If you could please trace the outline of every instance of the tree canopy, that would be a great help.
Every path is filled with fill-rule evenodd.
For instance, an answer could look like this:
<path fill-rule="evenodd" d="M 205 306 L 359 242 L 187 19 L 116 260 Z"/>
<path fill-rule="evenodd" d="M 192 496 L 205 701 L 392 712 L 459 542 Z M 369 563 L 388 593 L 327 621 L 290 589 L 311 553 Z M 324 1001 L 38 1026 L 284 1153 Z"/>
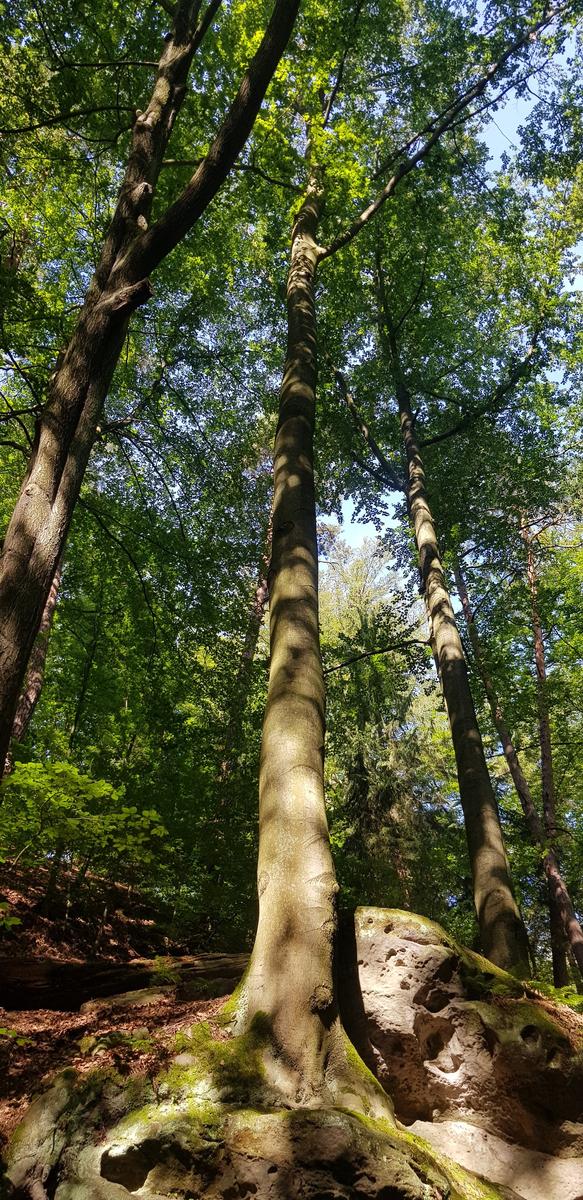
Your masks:
<path fill-rule="evenodd" d="M 263 617 L 277 580 L 279 548 L 290 533 L 276 507 L 310 458 L 300 446 L 293 466 L 285 424 L 304 429 L 306 388 L 315 396 L 314 480 L 320 572 L 319 630 L 327 706 L 325 785 L 340 907 L 371 903 L 420 911 L 478 949 L 484 942 L 462 777 L 436 612 L 432 611 L 410 472 L 416 454 L 435 533 L 434 555 L 462 649 L 459 654 L 505 856 L 516 918 L 528 931 L 529 976 L 551 983 L 561 938 L 565 985 L 581 983 L 577 959 L 563 929 L 553 938 L 542 858 L 552 848 L 577 922 L 582 913 L 583 823 L 581 389 L 582 368 L 580 6 L 398 0 L 256 4 L 233 2 L 87 5 L 16 2 L 2 12 L 0 259 L 1 638 L 7 681 L 3 736 L 12 742 L 0 816 L 2 859 L 50 869 L 53 905 L 55 876 L 75 873 L 80 888 L 107 874 L 166 904 L 171 928 L 197 948 L 246 948 L 256 926 L 257 789 L 270 650 Z M 505 759 L 490 695 L 495 693 L 543 827 L 534 843 Z M 313 324 L 294 331 L 294 269 L 306 288 L 306 204 L 311 222 Z M 306 561 L 303 541 L 282 567 L 292 594 Z M 522 115 L 497 160 L 491 146 L 516 106 Z M 473 621 L 471 638 L 455 588 L 462 569 Z M 35 697 L 24 728 L 13 725 L 26 688 Z M 45 629 L 40 624 L 58 570 L 58 594 Z M 351 547 L 358 539 L 358 519 L 372 524 L 377 534 Z M 414 450 L 403 441 L 405 388 Z M 287 338 L 287 395 L 277 404 Z M 552 751 L 553 814 L 544 797 Z M 276 433 L 275 525 L 270 520 Z"/>

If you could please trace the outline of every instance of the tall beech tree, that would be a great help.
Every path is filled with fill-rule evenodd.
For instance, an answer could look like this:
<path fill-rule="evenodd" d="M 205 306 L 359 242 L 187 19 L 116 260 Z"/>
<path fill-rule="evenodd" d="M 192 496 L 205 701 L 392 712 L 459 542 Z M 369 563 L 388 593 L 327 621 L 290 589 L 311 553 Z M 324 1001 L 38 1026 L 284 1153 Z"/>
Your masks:
<path fill-rule="evenodd" d="M 271 1024 L 272 1064 L 278 1085 L 301 1104 L 323 1098 L 348 1104 L 348 1096 L 362 1086 L 352 1081 L 334 993 L 333 974 L 336 881 L 329 842 L 324 797 L 323 765 L 325 726 L 325 692 L 318 633 L 318 561 L 313 464 L 313 442 L 316 404 L 317 342 L 314 285 L 318 256 L 318 225 L 323 196 L 321 181 L 315 169 L 293 226 L 288 288 L 288 342 L 274 455 L 274 487 L 272 555 L 269 574 L 271 662 L 261 753 L 258 874 L 259 918 L 253 957 L 245 980 L 241 1013 L 246 1025 L 265 1013 Z"/>
<path fill-rule="evenodd" d="M 473 653 L 473 661 L 484 688 L 494 725 L 498 733 L 510 774 L 520 801 L 531 840 L 542 852 L 542 866 L 547 878 L 551 933 L 551 943 L 554 985 L 560 988 L 569 982 L 564 953 L 565 941 L 569 945 L 580 973 L 583 978 L 583 932 L 566 885 L 561 873 L 559 859 L 552 842 L 556 837 L 556 828 L 552 831 L 548 824 L 541 821 L 530 787 L 521 765 L 520 758 L 507 724 L 499 697 L 487 664 L 460 561 L 456 558 L 454 562 L 454 574 Z M 543 736 L 546 751 L 551 747 L 548 732 L 548 711 Z M 551 772 L 547 771 L 547 788 L 551 784 L 553 799 L 552 808 L 554 813 L 554 791 L 551 760 Z M 539 666 L 537 660 L 537 684 Z M 544 668 L 544 650 L 542 664 Z"/>
<path fill-rule="evenodd" d="M 381 340 L 385 347 L 393 376 L 408 473 L 404 489 L 418 555 L 422 591 L 425 599 L 438 671 L 450 723 L 473 882 L 473 894 L 484 953 L 504 968 L 529 975 L 528 937 L 515 899 L 496 800 L 489 774 L 469 683 L 466 661 L 454 614 L 430 505 L 423 463 L 415 431 L 411 398 L 402 369 L 393 320 L 389 311 L 382 262 L 377 256 L 377 275 Z M 393 488 L 398 477 L 359 413 L 341 374 L 337 373 L 344 397 L 350 402 L 352 414 L 369 448 L 377 460 L 385 485 Z"/>
<path fill-rule="evenodd" d="M 541 771 L 543 819 L 545 838 L 558 869 L 556 796 L 548 699 L 547 694 L 547 675 L 543 632 L 539 608 L 537 571 L 535 557 L 535 544 L 538 533 L 523 522 L 521 526 L 521 533 L 526 549 L 526 568 L 531 607 L 531 613 L 536 682 Z M 577 962 L 580 966 L 583 961 L 583 935 L 577 921 L 573 924 L 574 913 L 564 907 L 564 886 L 560 889 L 560 876 L 548 875 L 550 887 L 559 901 L 551 906 L 551 947 L 554 979 L 557 986 L 565 986 L 569 981 L 565 953 L 565 946 L 568 940 L 575 954 L 578 948 Z"/>
<path fill-rule="evenodd" d="M 36 427 L 34 443 L 19 497 L 4 538 L 0 567 L 0 760 L 5 761 L 17 702 L 32 647 L 57 564 L 60 559 L 97 430 L 100 415 L 124 341 L 130 315 L 152 295 L 149 276 L 188 233 L 216 195 L 249 136 L 267 88 L 288 41 L 299 6 L 299 0 L 276 0 L 268 27 L 213 142 L 185 189 L 149 227 L 156 186 L 173 127 L 184 100 L 189 69 L 220 4 L 212 0 L 201 14 L 200 0 L 179 0 L 172 12 L 172 29 L 164 43 L 148 105 L 135 119 L 127 163 L 117 203 L 78 322 L 51 378 L 47 399 Z"/>
<path fill-rule="evenodd" d="M 322 216 L 328 190 L 319 134 L 327 122 L 338 94 L 340 73 L 328 94 L 319 86 L 320 117 L 311 97 L 306 123 L 307 180 L 303 200 L 293 220 L 287 290 L 287 346 L 275 443 L 272 556 L 269 574 L 271 662 L 261 750 L 258 873 L 259 919 L 251 962 L 235 1002 L 234 1027 L 239 1031 L 261 1027 L 266 1043 L 264 1054 L 270 1080 L 296 1104 L 337 1103 L 384 1109 L 346 1047 L 334 990 L 333 965 L 337 884 L 330 850 L 324 795 L 325 693 L 318 632 L 318 575 L 314 457 L 318 347 L 315 289 L 317 267 L 351 243 L 465 110 L 531 35 L 523 33 L 492 67 L 418 137 L 374 200 L 325 247 L 320 246 Z M 447 678 L 450 718 L 460 773 L 480 930 L 485 953 L 501 966 L 528 974 L 528 940 L 513 894 L 496 805 L 481 746 L 461 644 L 444 585 L 413 432 L 410 406 L 402 378 L 398 379 L 399 401 L 411 475 L 411 505 L 419 539 L 423 577 L 429 592 L 441 667 Z M 344 69 L 352 46 L 349 42 L 341 61 Z"/>

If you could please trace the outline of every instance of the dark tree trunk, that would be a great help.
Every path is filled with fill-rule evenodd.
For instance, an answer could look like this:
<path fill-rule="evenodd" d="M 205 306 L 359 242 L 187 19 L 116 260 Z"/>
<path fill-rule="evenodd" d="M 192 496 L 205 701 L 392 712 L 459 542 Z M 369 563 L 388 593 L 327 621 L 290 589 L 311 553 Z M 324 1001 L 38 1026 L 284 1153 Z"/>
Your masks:
<path fill-rule="evenodd" d="M 226 727 L 222 759 L 220 767 L 219 780 L 221 784 L 226 783 L 231 775 L 240 741 L 243 718 L 251 682 L 253 664 L 260 632 L 269 596 L 267 576 L 271 551 L 271 518 L 270 518 L 266 540 L 267 544 L 261 571 L 253 596 L 248 615 L 246 632 L 234 686 Z"/>
<path fill-rule="evenodd" d="M 565 987 L 570 981 L 566 953 L 566 941 L 564 923 L 556 912 L 552 897 L 560 904 L 562 893 L 558 890 L 559 868 L 559 858 L 556 848 L 557 834 L 555 789 L 549 712 L 547 696 L 547 679 L 542 624 L 538 604 L 538 584 L 533 542 L 524 526 L 521 531 L 527 554 L 527 576 L 531 600 L 531 614 L 536 672 L 537 699 L 541 764 L 542 800 L 545 843 L 551 847 L 555 862 L 555 870 L 548 875 L 549 901 L 551 908 L 550 931 L 554 986 Z M 580 947 L 580 957 L 576 956 L 578 964 L 583 967 L 583 938 Z"/>
<path fill-rule="evenodd" d="M 13 742 L 20 743 L 24 740 L 41 693 L 44 680 L 46 660 L 61 578 L 61 564 L 59 563 L 56 570 L 42 616 L 38 634 L 29 661 L 24 688 L 20 696 L 13 724 L 11 738 Z M 9 774 L 13 768 L 12 750 L 7 755 L 3 774 Z"/>
<path fill-rule="evenodd" d="M 50 586 L 63 550 L 94 440 L 101 412 L 124 341 L 130 315 L 152 294 L 148 276 L 194 225 L 218 191 L 248 137 L 274 71 L 289 39 L 300 0 L 276 0 L 269 26 L 206 157 L 180 197 L 149 230 L 148 225 L 155 187 L 172 128 L 183 101 L 191 61 L 220 3 L 213 0 L 199 22 L 200 1 L 179 0 L 175 7 L 172 31 L 164 45 L 150 102 L 134 125 L 131 148 L 117 206 L 75 330 L 51 380 L 46 407 L 38 423 L 32 453 L 17 503 L 6 533 L 0 563 L 0 762 L 4 764 L 18 698 Z"/>
<path fill-rule="evenodd" d="M 419 557 L 419 569 L 439 665 L 439 674 L 451 730 L 472 875 L 474 900 L 479 924 L 482 950 L 497 965 L 522 975 L 530 974 L 528 937 L 514 896 L 496 800 L 488 771 L 468 678 L 466 663 L 443 568 L 426 485 L 424 468 L 416 438 L 410 397 L 401 366 L 396 337 L 390 314 L 380 259 L 376 257 L 382 340 L 394 378 L 402 434 L 408 468 L 407 501 Z"/>
<path fill-rule="evenodd" d="M 519 798 L 531 840 L 536 845 L 544 849 L 546 845 L 545 832 L 519 761 L 518 755 L 504 718 L 504 714 L 491 677 L 488 672 L 465 581 L 460 564 L 455 562 L 454 573 L 473 652 L 475 665 L 482 682 L 493 720 L 517 794 Z M 577 917 L 567 888 L 561 876 L 558 859 L 554 850 L 551 846 L 545 850 L 542 864 L 547 879 L 551 936 L 557 928 L 562 931 L 561 940 L 567 939 L 580 972 L 583 978 L 583 931 Z"/>

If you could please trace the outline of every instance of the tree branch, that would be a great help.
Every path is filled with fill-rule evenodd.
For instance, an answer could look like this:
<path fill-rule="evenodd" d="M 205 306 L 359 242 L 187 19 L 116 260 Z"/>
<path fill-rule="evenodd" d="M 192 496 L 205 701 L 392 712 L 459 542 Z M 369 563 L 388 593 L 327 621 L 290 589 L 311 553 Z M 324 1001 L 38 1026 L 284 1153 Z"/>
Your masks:
<path fill-rule="evenodd" d="M 409 315 L 417 305 L 423 290 L 425 283 L 429 251 L 428 245 L 425 250 L 420 279 L 414 294 L 410 302 L 396 323 L 395 328 L 396 333 L 400 330 Z"/>
<path fill-rule="evenodd" d="M 353 18 L 351 34 L 348 40 L 345 48 L 340 60 L 335 82 L 325 105 L 322 122 L 322 127 L 325 128 L 329 121 L 334 103 L 342 84 L 344 71 L 347 60 L 353 45 L 353 38 L 355 34 L 362 9 L 364 0 L 357 0 Z"/>
<path fill-rule="evenodd" d="M 157 627 L 155 615 L 148 594 L 146 584 L 138 564 L 122 539 L 112 532 L 99 512 L 84 498 L 79 497 L 78 504 L 89 512 L 106 535 L 112 541 L 121 549 L 131 564 L 138 578 L 145 603 L 151 619 L 154 642 L 154 652 L 157 646 Z"/>
<path fill-rule="evenodd" d="M 477 408 L 464 414 L 460 420 L 451 428 L 441 433 L 419 441 L 420 448 L 437 444 L 455 435 L 470 426 L 482 416 L 494 416 L 498 414 L 506 397 L 519 381 L 527 375 L 537 351 L 537 335 L 534 336 L 533 342 L 524 358 L 514 368 L 505 382 L 498 385 L 490 398 Z"/>
<path fill-rule="evenodd" d="M 115 104 L 111 105 L 96 106 L 91 108 L 72 110 L 66 113 L 55 114 L 40 121 L 17 127 L 0 127 L 0 133 L 7 135 L 29 133 L 40 129 L 53 127 L 68 122 L 71 118 L 91 116 L 98 113 L 111 112 L 134 112 L 133 107 Z"/>
<path fill-rule="evenodd" d="M 530 41 L 534 41 L 538 32 L 550 24 L 553 19 L 567 10 L 570 5 L 562 4 L 549 11 L 538 21 L 528 27 L 508 48 L 495 63 L 491 64 L 480 78 L 455 101 L 445 108 L 439 116 L 425 126 L 406 146 L 407 150 L 414 146 L 426 132 L 430 134 L 416 152 L 401 162 L 386 185 L 343 233 L 339 234 L 328 247 L 320 248 L 319 261 L 323 260 L 350 243 L 393 193 L 401 180 L 406 177 L 448 130 L 457 123 L 457 119 L 485 90 L 514 54 Z M 382 175 L 390 162 L 400 157 L 401 151 L 396 151 L 377 173 Z M 516 80 L 509 87 L 515 86 Z"/>
<path fill-rule="evenodd" d="M 379 649 L 367 652 L 363 652 L 331 667 L 323 668 L 323 674 L 328 675 L 354 663 L 368 658 L 387 653 L 393 650 L 399 649 L 405 652 L 417 646 L 427 647 L 430 643 L 426 640 L 411 638 L 391 643 Z"/>
<path fill-rule="evenodd" d="M 271 18 L 260 45 L 243 78 L 236 96 L 212 143 L 209 151 L 182 193 L 153 226 L 134 241 L 129 250 L 129 264 L 121 263 L 119 268 L 125 272 L 130 268 L 134 278 L 149 275 L 189 231 L 214 197 L 227 176 L 248 138 L 274 72 L 291 34 L 299 6 L 299 0 L 276 0 Z M 211 4 L 217 4 L 219 0 L 211 0 Z"/>
<path fill-rule="evenodd" d="M 404 493 L 406 490 L 405 483 L 383 453 L 366 423 L 360 413 L 352 395 L 348 389 L 345 377 L 339 369 L 333 368 L 335 378 L 355 425 L 377 460 L 380 466 L 383 480 L 393 489 Z"/>

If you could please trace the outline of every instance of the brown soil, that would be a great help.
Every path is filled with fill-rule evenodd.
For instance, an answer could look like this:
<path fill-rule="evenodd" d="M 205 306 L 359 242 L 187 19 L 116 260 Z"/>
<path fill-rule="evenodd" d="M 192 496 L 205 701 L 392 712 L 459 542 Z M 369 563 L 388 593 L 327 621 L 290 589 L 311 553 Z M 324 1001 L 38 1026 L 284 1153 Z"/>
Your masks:
<path fill-rule="evenodd" d="M 55 1072 L 68 1066 L 87 1072 L 99 1068 L 113 1067 L 121 1075 L 156 1074 L 172 1056 L 174 1037 L 177 1031 L 203 1021 L 209 1022 L 214 1037 L 220 1039 L 226 1036 L 214 1018 L 227 997 L 220 997 L 213 1000 L 181 1002 L 168 998 L 132 1011 L 126 1008 L 86 1013 L 67 1013 L 41 1009 L 22 1012 L 9 1012 L 0 1008 L 0 1149 L 23 1115 L 34 1094 L 43 1089 Z M 153 1041 L 145 1050 L 128 1043 L 107 1048 L 94 1045 L 83 1054 L 80 1047 L 81 1039 L 89 1036 L 98 1039 L 117 1032 Z"/>
<path fill-rule="evenodd" d="M 145 1007 L 100 1009 L 89 1013 L 58 1011 L 41 1008 L 10 1012 L 0 1007 L 0 1149 L 36 1093 L 44 1088 L 55 1072 L 68 1066 L 84 1071 L 112 1067 L 121 1074 L 156 1074 L 173 1053 L 172 1044 L 176 1030 L 207 1020 L 216 1038 L 225 1037 L 213 1019 L 226 997 L 184 1002 L 171 995 Z M 9 914 L 21 923 L 0 932 L 0 960 L 49 960 L 68 964 L 131 963 L 160 956 L 180 956 L 206 947 L 171 937 L 171 913 L 160 907 L 158 912 L 137 889 L 89 876 L 73 906 L 69 899 L 75 880 L 74 873 L 64 871 L 50 916 L 43 911 L 49 873 L 43 868 L 29 869 L 4 865 L 0 878 L 0 899 L 10 903 Z M 95 1045 L 82 1052 L 79 1044 L 84 1037 L 99 1039 L 115 1033 L 137 1035 L 141 1039 L 148 1037 L 148 1049 L 130 1043 L 106 1047 Z"/>
<path fill-rule="evenodd" d="M 44 908 L 49 872 L 44 868 L 27 869 L 4 864 L 0 876 L 0 899 L 10 904 L 9 915 L 21 922 L 5 931 L 0 928 L 0 958 L 46 958 L 68 961 L 97 957 L 114 962 L 126 962 L 138 957 L 188 953 L 204 947 L 172 937 L 170 910 L 155 910 L 151 900 L 142 896 L 137 889 L 91 876 L 84 881 L 82 890 L 73 903 L 71 890 L 76 882 L 75 872 L 63 872 L 51 913 L 47 915 Z"/>

